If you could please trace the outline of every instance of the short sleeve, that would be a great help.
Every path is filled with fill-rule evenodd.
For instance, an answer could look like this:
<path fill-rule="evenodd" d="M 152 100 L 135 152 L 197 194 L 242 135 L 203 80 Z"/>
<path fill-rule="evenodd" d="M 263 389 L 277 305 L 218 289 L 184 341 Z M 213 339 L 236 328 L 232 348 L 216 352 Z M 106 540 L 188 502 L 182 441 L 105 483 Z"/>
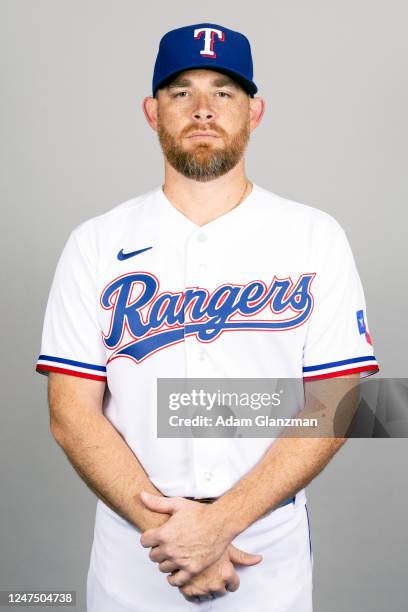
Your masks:
<path fill-rule="evenodd" d="M 372 339 L 368 327 L 365 298 L 362 285 L 351 249 L 344 231 L 335 219 L 331 217 L 331 222 L 326 226 L 324 238 L 316 240 L 315 249 L 317 259 L 316 272 L 312 290 L 314 302 L 313 311 L 308 324 L 303 353 L 303 380 L 311 380 L 360 373 L 360 379 L 379 371 L 379 366 L 375 357 Z"/>
<path fill-rule="evenodd" d="M 42 331 L 41 352 L 36 363 L 35 371 L 47 375 L 51 371 L 102 381 L 106 380 L 106 353 L 98 320 L 96 274 L 97 266 L 95 250 L 91 248 L 91 241 L 84 240 L 84 236 L 79 234 L 79 227 L 70 234 L 58 262 L 48 298 Z"/>

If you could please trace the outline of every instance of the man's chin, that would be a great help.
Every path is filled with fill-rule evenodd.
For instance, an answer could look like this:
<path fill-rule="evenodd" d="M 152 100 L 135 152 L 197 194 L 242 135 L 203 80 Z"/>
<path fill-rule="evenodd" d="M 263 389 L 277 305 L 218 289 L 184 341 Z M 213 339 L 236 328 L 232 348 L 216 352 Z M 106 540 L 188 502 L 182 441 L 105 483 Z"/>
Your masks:
<path fill-rule="evenodd" d="M 214 157 L 214 155 L 218 153 L 211 147 L 204 146 L 196 147 L 195 146 L 194 150 L 184 150 L 184 156 L 190 160 L 195 161 L 199 163 L 205 163 L 206 159 L 208 161 Z"/>
<path fill-rule="evenodd" d="M 197 139 L 197 140 L 190 142 L 188 146 L 182 149 L 187 152 L 198 149 L 203 150 L 223 150 L 220 142 L 216 140 L 201 140 Z"/>

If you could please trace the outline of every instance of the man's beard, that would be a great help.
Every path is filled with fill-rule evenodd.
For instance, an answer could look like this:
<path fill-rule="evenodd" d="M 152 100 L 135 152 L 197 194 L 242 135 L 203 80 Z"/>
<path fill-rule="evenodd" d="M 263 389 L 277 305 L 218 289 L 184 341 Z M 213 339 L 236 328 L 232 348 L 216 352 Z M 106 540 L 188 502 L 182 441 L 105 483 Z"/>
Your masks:
<path fill-rule="evenodd" d="M 172 134 L 158 121 L 158 136 L 163 153 L 170 164 L 173 168 L 188 178 L 203 182 L 209 181 L 225 174 L 233 168 L 242 157 L 250 137 L 249 120 L 240 131 L 231 137 L 223 130 L 207 125 L 207 130 L 216 132 L 225 142 L 224 148 L 217 148 L 204 141 L 194 145 L 190 150 L 185 150 Z M 194 131 L 194 127 L 190 126 L 187 130 L 183 130 L 180 138 Z"/>

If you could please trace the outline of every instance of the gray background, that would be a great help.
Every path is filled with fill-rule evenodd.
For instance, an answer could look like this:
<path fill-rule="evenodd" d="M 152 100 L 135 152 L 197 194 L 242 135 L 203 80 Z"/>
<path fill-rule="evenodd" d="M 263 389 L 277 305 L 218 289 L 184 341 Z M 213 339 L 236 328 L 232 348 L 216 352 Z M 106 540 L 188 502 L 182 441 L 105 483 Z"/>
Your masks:
<path fill-rule="evenodd" d="M 162 159 L 156 136 L 148 127 L 141 111 L 141 99 L 150 93 L 151 77 L 159 39 L 170 28 L 209 20 L 246 33 L 252 44 L 256 82 L 268 104 L 263 123 L 253 136 L 248 155 L 248 177 L 269 190 L 329 212 L 342 224 L 349 238 L 365 290 L 369 324 L 383 377 L 406 377 L 407 325 L 402 313 L 407 301 L 405 246 L 407 183 L 402 170 L 406 163 L 406 108 L 407 6 L 403 1 L 330 1 L 206 2 L 202 11 L 190 2 L 146 3 L 128 0 L 1 0 L 1 143 L 6 157 L 1 167 L 2 231 L 3 409 L 1 415 L 1 543 L 0 589 L 77 589 L 80 602 L 76 610 L 85 610 L 84 592 L 93 528 L 95 501 L 49 434 L 45 379 L 34 373 L 47 297 L 56 263 L 70 231 L 81 222 L 161 183 Z M 407 531 L 405 511 L 407 502 L 406 440 L 351 440 L 308 489 L 315 559 L 315 612 L 406 610 L 407 594 L 406 567 Z"/>

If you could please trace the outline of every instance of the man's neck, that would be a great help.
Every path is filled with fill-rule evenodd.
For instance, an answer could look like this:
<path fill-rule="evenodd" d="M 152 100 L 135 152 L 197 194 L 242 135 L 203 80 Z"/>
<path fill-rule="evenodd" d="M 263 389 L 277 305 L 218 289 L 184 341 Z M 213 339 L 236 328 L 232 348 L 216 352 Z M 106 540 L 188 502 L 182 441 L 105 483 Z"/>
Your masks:
<path fill-rule="evenodd" d="M 246 177 L 243 160 L 228 173 L 215 179 L 205 182 L 196 181 L 183 176 L 166 163 L 165 170 L 165 181 L 162 189 L 171 204 L 194 223 L 200 226 L 208 223 L 237 206 L 239 202 L 247 197 L 251 191 L 252 185 Z"/>

